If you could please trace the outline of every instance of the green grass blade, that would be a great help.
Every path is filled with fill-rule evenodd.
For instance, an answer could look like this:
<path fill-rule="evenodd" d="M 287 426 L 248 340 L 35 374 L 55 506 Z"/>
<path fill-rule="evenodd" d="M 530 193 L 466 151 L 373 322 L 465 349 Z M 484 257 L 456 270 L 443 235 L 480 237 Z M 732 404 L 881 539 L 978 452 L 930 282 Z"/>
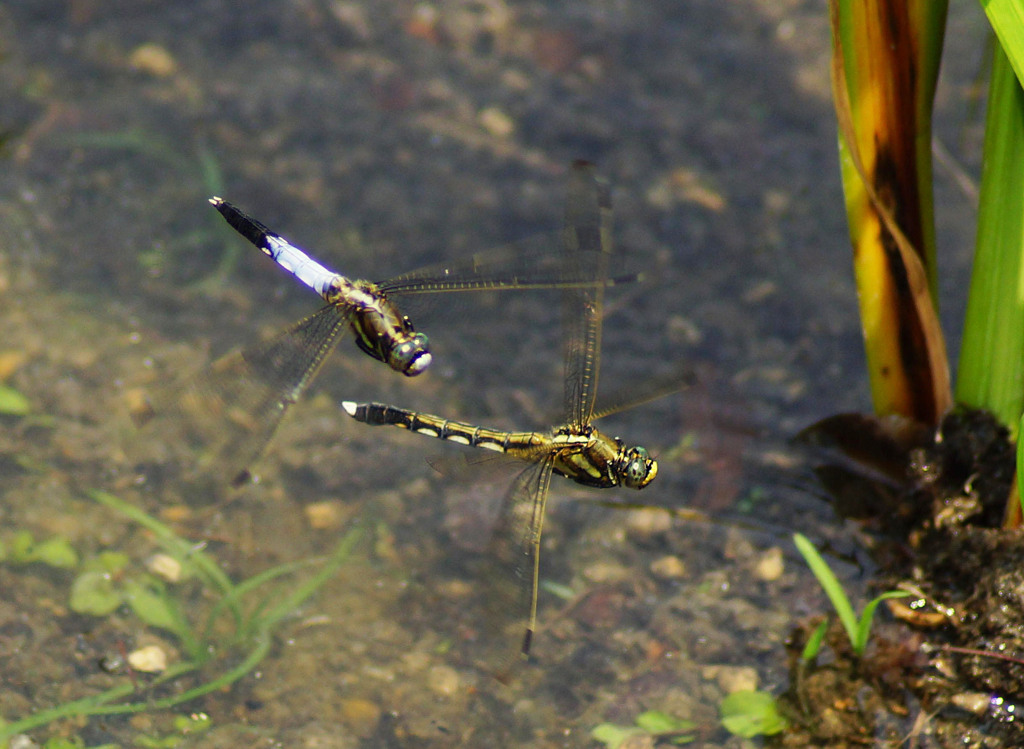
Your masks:
<path fill-rule="evenodd" d="M 803 534 L 797 533 L 794 536 L 794 543 L 830 600 L 852 644 L 856 642 L 858 627 L 858 621 L 849 599 L 838 580 L 812 543 Z"/>
<path fill-rule="evenodd" d="M 817 626 L 805 644 L 801 654 L 801 660 L 807 662 L 814 660 L 820 651 L 821 646 L 828 629 L 829 620 L 826 618 Z"/>
<path fill-rule="evenodd" d="M 96 695 L 58 705 L 52 708 L 38 711 L 23 719 L 0 725 L 0 746 L 6 746 L 9 739 L 14 736 L 45 725 L 53 721 L 81 716 L 95 715 L 100 710 L 109 710 L 120 706 L 112 706 L 108 703 L 128 696 L 135 692 L 135 686 L 129 680 L 121 684 Z M 171 667 L 150 684 L 151 688 L 198 669 L 200 664 L 190 663 L 182 663 Z"/>
<path fill-rule="evenodd" d="M 957 400 L 968 405 L 990 409 L 1011 430 L 1015 431 L 1024 403 L 1024 223 L 1024 94 L 1005 54 L 997 45 L 994 55 L 986 128 L 976 247 L 957 382 Z"/>
<path fill-rule="evenodd" d="M 210 611 L 203 632 L 209 634 L 216 620 L 226 607 L 241 609 L 241 602 L 244 596 L 274 579 L 297 571 L 314 563 L 311 559 L 281 564 L 257 574 L 237 584 L 230 593 L 222 597 Z M 249 628 L 244 620 L 238 636 L 243 638 L 249 634 Z"/>
<path fill-rule="evenodd" d="M 200 550 L 192 543 L 180 537 L 169 527 L 133 505 L 111 494 L 98 490 L 90 489 L 85 492 L 93 500 L 115 510 L 153 533 L 162 546 L 170 553 L 180 559 L 188 560 L 207 586 L 226 595 L 233 591 L 233 584 L 214 559 Z"/>
<path fill-rule="evenodd" d="M 1024 7 L 1019 0 L 982 0 L 982 5 L 999 42 L 1007 56 L 1010 64 L 1019 82 L 1024 86 Z"/>
<path fill-rule="evenodd" d="M 213 152 L 201 141 L 197 148 L 200 173 L 206 193 L 206 197 L 221 196 L 225 191 L 225 183 L 220 165 Z M 215 270 L 209 279 L 202 281 L 201 286 L 210 287 L 219 284 L 234 273 L 242 256 L 245 243 L 234 237 L 224 241 L 222 251 Z M 222 220 L 216 213 L 208 210 L 209 206 L 206 206 L 210 221 L 217 226 L 217 232 L 223 232 Z"/>
<path fill-rule="evenodd" d="M 905 591 L 888 591 L 871 600 L 865 608 L 858 623 L 857 636 L 852 642 L 855 651 L 858 656 L 862 656 L 866 649 L 875 613 L 878 607 L 884 600 L 907 597 L 912 595 Z"/>
<path fill-rule="evenodd" d="M 88 715 L 107 715 L 136 713 L 145 711 L 167 709 L 219 690 L 223 689 L 237 681 L 255 668 L 269 652 L 272 641 L 269 632 L 263 632 L 257 640 L 256 644 L 243 661 L 233 668 L 217 677 L 194 688 L 159 699 L 118 705 L 108 705 L 96 708 Z"/>
<path fill-rule="evenodd" d="M 191 660 L 202 662 L 206 655 L 204 646 L 197 639 L 190 624 L 183 614 L 176 600 L 168 593 L 166 584 L 156 578 L 151 578 L 145 582 L 138 580 L 127 580 L 124 585 L 123 595 L 124 601 L 129 607 L 147 626 L 161 628 L 175 635 Z"/>
<path fill-rule="evenodd" d="M 260 617 L 261 626 L 269 629 L 273 627 L 284 617 L 292 613 L 336 573 L 347 561 L 354 547 L 362 537 L 363 529 L 358 527 L 349 531 L 341 540 L 320 571 L 298 587 L 280 603 L 265 614 Z"/>

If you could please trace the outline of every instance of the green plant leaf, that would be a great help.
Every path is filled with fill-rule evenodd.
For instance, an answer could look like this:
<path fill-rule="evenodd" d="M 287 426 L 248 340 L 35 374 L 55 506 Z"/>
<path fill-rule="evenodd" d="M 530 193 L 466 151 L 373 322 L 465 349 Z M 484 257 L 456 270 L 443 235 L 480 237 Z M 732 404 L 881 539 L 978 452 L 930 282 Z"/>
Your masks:
<path fill-rule="evenodd" d="M 1019 81 L 1024 85 L 1024 10 L 1018 0 L 982 0 L 982 5 L 1001 46 L 1006 54 Z"/>
<path fill-rule="evenodd" d="M 869 3 L 852 0 L 835 0 L 829 3 L 833 45 L 831 77 L 840 138 L 840 160 L 873 402 L 877 414 L 896 413 L 934 425 L 952 404 L 948 359 L 936 308 L 935 239 L 931 177 L 931 115 L 946 16 L 946 0 L 909 0 Z"/>
<path fill-rule="evenodd" d="M 634 736 L 643 735 L 644 731 L 634 726 L 622 726 L 609 723 L 603 723 L 594 727 L 591 731 L 591 737 L 595 740 L 602 743 L 609 749 L 618 749 L 628 739 Z"/>
<path fill-rule="evenodd" d="M 111 575 L 117 575 L 127 569 L 131 562 L 130 556 L 122 552 L 110 551 L 104 551 L 97 555 L 87 560 L 84 566 L 88 569 L 105 572 Z"/>
<path fill-rule="evenodd" d="M 84 745 L 83 741 L 76 736 L 71 738 L 57 737 L 50 738 L 45 744 L 43 749 L 83 749 Z"/>
<path fill-rule="evenodd" d="M 10 558 L 12 562 L 22 564 L 32 562 L 31 553 L 35 543 L 33 535 L 28 530 L 22 530 L 15 534 L 14 538 L 10 541 Z"/>
<path fill-rule="evenodd" d="M 122 602 L 122 594 L 115 586 L 110 575 L 102 571 L 95 570 L 85 572 L 78 576 L 72 584 L 69 605 L 72 610 L 78 613 L 96 616 L 106 616 L 113 612 Z"/>
<path fill-rule="evenodd" d="M 9 555 L 9 561 L 18 564 L 42 563 L 52 567 L 65 569 L 77 566 L 79 560 L 77 554 L 66 538 L 55 536 L 43 542 L 36 543 L 32 534 L 28 531 L 19 531 L 10 542 Z"/>
<path fill-rule="evenodd" d="M 722 724 L 730 733 L 745 738 L 752 738 L 759 735 L 773 735 L 784 730 L 787 724 L 785 719 L 779 712 L 774 697 L 765 691 L 741 690 L 728 695 L 722 702 L 720 706 Z"/>
<path fill-rule="evenodd" d="M 175 633 L 179 633 L 181 623 L 178 618 L 166 595 L 137 580 L 129 580 L 124 583 L 123 596 L 124 600 L 135 614 L 145 623 L 150 626 L 160 628 Z"/>
<path fill-rule="evenodd" d="M 31 405 L 27 397 L 18 391 L 8 386 L 0 385 L 0 414 L 18 416 L 23 416 L 31 413 Z"/>
<path fill-rule="evenodd" d="M 835 575 L 810 541 L 803 534 L 797 533 L 794 536 L 794 543 L 832 603 L 847 634 L 851 644 L 856 642 L 859 623 L 849 599 Z"/>
<path fill-rule="evenodd" d="M 0 748 L 12 737 L 58 720 L 86 716 L 125 715 L 163 710 L 194 701 L 208 694 L 223 690 L 254 670 L 272 649 L 274 627 L 312 595 L 346 562 L 363 532 L 357 527 L 345 534 L 313 577 L 280 592 L 279 598 L 270 610 L 239 624 L 239 629 L 251 633 L 242 640 L 205 642 L 196 639 L 173 597 L 169 595 L 163 600 L 164 610 L 159 614 L 146 614 L 162 625 L 171 621 L 179 623 L 183 631 L 171 628 L 179 637 L 188 636 L 189 640 L 181 642 L 191 658 L 173 664 L 142 686 L 125 679 L 105 691 L 37 711 L 17 721 L 5 722 L 0 717 Z M 119 579 L 104 567 L 120 567 L 125 559 L 115 553 L 104 558 L 96 557 L 85 563 L 88 568 L 74 580 L 71 593 L 73 609 L 79 612 L 100 615 L 110 612 L 124 601 L 124 588 L 132 593 L 133 607 L 142 607 L 144 602 L 154 612 L 154 597 L 159 599 L 162 582 L 155 578 L 116 583 Z M 197 672 L 229 647 L 244 642 L 246 649 L 244 657 L 228 669 L 190 688 L 172 689 L 160 696 L 153 693 L 158 687 L 171 684 L 186 674 Z M 162 544 L 174 546 L 185 544 L 160 523 L 113 496 L 95 491 L 89 496 L 128 515 L 155 531 Z M 234 587 L 218 567 L 215 558 L 193 550 L 192 558 L 198 560 L 205 573 L 198 578 L 211 589 L 206 594 L 220 594 L 235 598 Z M 300 563 L 281 567 L 258 579 L 266 581 L 304 565 Z M 120 703 L 135 694 L 137 701 Z M 29 534 L 26 545 L 31 548 L 32 540 Z M 243 582 L 242 590 L 253 590 Z M 192 733 L 202 726 L 193 726 Z"/>
<path fill-rule="evenodd" d="M 990 410 L 1013 432 L 1024 409 L 1024 390 L 1020 386 L 1024 373 L 1024 300 L 1020 292 L 1024 281 L 1024 171 L 1020 167 L 1024 154 L 1024 92 L 1002 48 L 997 45 L 994 51 L 989 88 L 975 250 L 958 369 L 956 399 L 958 403 Z"/>
<path fill-rule="evenodd" d="M 114 495 L 100 490 L 91 489 L 86 491 L 87 496 L 97 502 L 115 510 L 153 533 L 166 551 L 181 561 L 190 560 L 191 566 L 202 579 L 204 585 L 223 594 L 232 592 L 233 584 L 214 559 L 186 540 L 181 538 L 168 526 L 136 507 Z M 236 611 L 236 618 L 240 619 L 241 613 Z"/>
<path fill-rule="evenodd" d="M 636 720 L 636 725 L 651 734 L 666 734 L 692 730 L 696 725 L 691 721 L 678 719 L 664 712 L 651 710 L 640 714 Z"/>
<path fill-rule="evenodd" d="M 827 632 L 829 622 L 827 617 L 817 626 L 808 640 L 804 647 L 801 655 L 801 659 L 806 662 L 814 660 L 819 653 L 824 638 Z"/>
<path fill-rule="evenodd" d="M 201 733 L 210 729 L 213 724 L 211 717 L 207 713 L 198 712 L 185 715 L 179 715 L 174 718 L 174 726 L 177 731 L 184 735 L 189 735 Z"/>
<path fill-rule="evenodd" d="M 907 597 L 911 595 L 908 591 L 888 591 L 878 596 L 868 603 L 864 610 L 858 623 L 857 638 L 852 644 L 858 656 L 862 656 L 866 649 L 875 612 L 877 608 L 884 600 Z"/>
<path fill-rule="evenodd" d="M 77 553 L 66 538 L 55 536 L 34 546 L 30 554 L 34 560 L 55 568 L 68 569 L 76 567 L 80 561 Z"/>

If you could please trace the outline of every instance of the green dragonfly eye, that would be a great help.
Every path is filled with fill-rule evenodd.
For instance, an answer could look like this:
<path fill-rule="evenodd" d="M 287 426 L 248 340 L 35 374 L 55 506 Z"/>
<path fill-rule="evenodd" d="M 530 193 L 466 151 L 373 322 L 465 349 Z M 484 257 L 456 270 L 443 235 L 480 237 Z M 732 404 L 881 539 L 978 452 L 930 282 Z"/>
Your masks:
<path fill-rule="evenodd" d="M 392 349 L 390 365 L 407 376 L 414 376 L 420 374 L 428 368 L 432 360 L 432 356 L 429 352 L 429 342 L 427 336 L 422 333 L 417 333 Z"/>
<path fill-rule="evenodd" d="M 647 450 L 642 447 L 634 447 L 626 452 L 626 461 L 622 476 L 623 484 L 629 488 L 640 489 L 647 485 L 657 475 L 657 463 L 650 456 Z"/>

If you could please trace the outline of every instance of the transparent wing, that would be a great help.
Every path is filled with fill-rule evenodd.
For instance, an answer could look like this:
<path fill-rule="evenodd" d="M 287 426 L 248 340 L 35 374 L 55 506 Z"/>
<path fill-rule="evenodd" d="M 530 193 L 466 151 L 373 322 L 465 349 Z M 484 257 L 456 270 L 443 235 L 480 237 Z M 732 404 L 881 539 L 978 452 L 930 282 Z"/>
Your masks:
<path fill-rule="evenodd" d="M 171 433 L 184 431 L 188 442 L 201 450 L 200 465 L 223 466 L 228 481 L 236 486 L 250 478 L 248 467 L 260 456 L 287 410 L 309 385 L 347 327 L 347 317 L 334 306 L 328 306 L 284 331 L 272 340 L 231 353 L 216 361 L 181 388 L 166 391 L 155 398 L 151 409 L 136 420 L 144 423 L 154 416 L 159 417 L 162 430 L 169 420 L 181 420 L 170 429 Z"/>
<path fill-rule="evenodd" d="M 565 378 L 565 425 L 579 431 L 589 425 L 593 412 L 598 382 L 604 283 L 608 276 L 612 248 L 611 229 L 611 200 L 608 185 L 597 177 L 595 167 L 589 163 L 578 161 L 573 164 L 569 185 L 563 240 L 566 255 L 580 265 L 593 262 L 594 284 L 567 288 L 563 294 L 563 311 Z"/>
<path fill-rule="evenodd" d="M 637 280 L 639 275 L 622 272 L 611 282 L 607 281 L 607 270 L 602 268 L 603 252 L 593 247 L 575 249 L 572 253 L 568 253 L 561 234 L 554 233 L 534 236 L 515 243 L 444 263 L 428 266 L 393 278 L 377 285 L 387 293 L 411 294 L 483 290 L 521 290 L 591 286 L 598 283 L 623 283 Z"/>
<path fill-rule="evenodd" d="M 485 629 L 484 634 L 485 666 L 493 670 L 498 679 L 506 680 L 512 672 L 528 655 L 536 625 L 537 596 L 539 577 L 540 541 L 553 461 L 549 458 L 531 465 L 516 477 L 502 505 L 498 520 L 484 556 L 481 572 L 484 594 Z"/>
<path fill-rule="evenodd" d="M 678 364 L 666 373 L 643 381 L 601 398 L 600 406 L 591 416 L 595 420 L 640 406 L 687 389 L 700 382 L 700 377 L 694 367 L 688 364 Z"/>

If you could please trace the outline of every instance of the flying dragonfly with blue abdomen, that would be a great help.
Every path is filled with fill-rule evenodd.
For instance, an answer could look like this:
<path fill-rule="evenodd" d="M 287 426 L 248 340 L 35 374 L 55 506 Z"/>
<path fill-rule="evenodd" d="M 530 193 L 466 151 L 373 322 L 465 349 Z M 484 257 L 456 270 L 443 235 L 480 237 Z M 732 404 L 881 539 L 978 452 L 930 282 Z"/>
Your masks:
<path fill-rule="evenodd" d="M 400 293 L 404 290 L 395 282 L 378 284 L 361 280 L 351 280 L 324 267 L 301 250 L 232 204 L 215 196 L 210 202 L 234 229 L 301 281 L 318 293 L 330 305 L 304 323 L 315 320 L 321 313 L 330 319 L 324 334 L 328 342 L 336 338 L 332 326 L 340 329 L 347 324 L 354 333 L 357 345 L 367 354 L 407 376 L 415 376 L 425 371 L 432 361 L 427 336 L 415 331 L 409 318 L 401 313 L 388 299 L 388 293 Z M 485 279 L 476 278 L 479 284 Z"/>
<path fill-rule="evenodd" d="M 215 196 L 209 201 L 235 230 L 322 297 L 328 305 L 264 343 L 241 349 L 218 360 L 188 386 L 186 396 L 194 401 L 188 411 L 225 414 L 230 422 L 221 433 L 198 438 L 218 445 L 207 453 L 211 460 L 226 458 L 231 464 L 232 485 L 240 485 L 250 479 L 249 467 L 260 456 L 289 407 L 298 400 L 344 333 L 350 330 L 360 350 L 406 376 L 416 376 L 428 368 L 432 360 L 427 336 L 415 330 L 411 321 L 392 300 L 403 295 L 467 291 L 489 291 L 582 288 L 612 283 L 598 272 L 600 253 L 584 251 L 568 257 L 556 235 L 537 237 L 447 263 L 435 265 L 382 282 L 349 279 L 324 267 L 307 253 L 227 201 Z M 135 413 L 136 423 L 145 423 L 161 410 L 178 410 L 166 398 L 154 405 L 150 402 Z M 612 282 L 635 280 L 636 276 L 623 275 Z"/>
<path fill-rule="evenodd" d="M 536 627 L 541 532 L 551 476 L 557 474 L 589 487 L 606 488 L 622 486 L 640 490 L 657 476 L 657 464 L 643 447 L 627 447 L 622 440 L 605 435 L 592 425 L 598 376 L 604 284 L 612 257 L 610 196 L 606 184 L 598 179 L 592 165 L 577 161 L 571 177 L 563 240 L 565 255 L 577 266 L 596 261 L 596 283 L 565 288 L 563 307 L 565 374 L 564 423 L 547 432 L 506 432 L 376 403 L 342 402 L 343 409 L 356 420 L 371 425 L 390 425 L 447 441 L 501 453 L 528 464 L 514 480 L 504 502 L 487 553 L 487 564 L 498 565 L 487 574 L 488 616 L 493 636 L 503 640 L 506 623 L 513 622 L 521 636 L 514 651 L 497 644 L 500 662 L 497 676 L 507 675 L 519 655 L 528 656 Z"/>

